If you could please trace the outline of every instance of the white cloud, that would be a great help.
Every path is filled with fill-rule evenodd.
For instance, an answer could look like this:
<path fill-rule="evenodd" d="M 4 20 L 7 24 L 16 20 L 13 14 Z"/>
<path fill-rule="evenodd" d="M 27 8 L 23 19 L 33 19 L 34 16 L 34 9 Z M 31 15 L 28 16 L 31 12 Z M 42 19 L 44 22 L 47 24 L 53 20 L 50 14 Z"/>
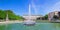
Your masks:
<path fill-rule="evenodd" d="M 50 8 L 49 12 L 56 11 L 60 11 L 60 2 L 57 2 L 57 4 L 56 2 L 52 8 Z"/>
<path fill-rule="evenodd" d="M 34 8 L 35 14 L 38 14 L 38 12 L 40 9 L 40 5 L 35 4 L 35 2 L 33 0 L 31 3 L 33 10 Z"/>

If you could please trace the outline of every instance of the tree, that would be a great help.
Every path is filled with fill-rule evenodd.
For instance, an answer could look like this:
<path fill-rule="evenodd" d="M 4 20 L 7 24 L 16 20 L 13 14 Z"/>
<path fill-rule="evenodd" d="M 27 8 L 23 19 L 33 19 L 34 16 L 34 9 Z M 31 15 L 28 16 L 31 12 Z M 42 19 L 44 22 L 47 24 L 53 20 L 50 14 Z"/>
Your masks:
<path fill-rule="evenodd" d="M 8 18 L 11 20 L 15 20 L 16 18 L 15 17 L 16 15 L 12 12 L 14 11 L 9 10 L 5 10 L 5 14 L 8 14 Z"/>
<path fill-rule="evenodd" d="M 16 20 L 25 19 L 23 17 L 19 16 L 14 13 L 12 12 L 14 11 L 8 10 L 0 10 L 0 19 L 6 19 L 6 15 L 8 14 L 8 18 L 11 20 Z"/>
<path fill-rule="evenodd" d="M 6 16 L 4 11 L 2 10 L 0 10 L 0 19 L 5 19 L 5 15 Z"/>
<path fill-rule="evenodd" d="M 47 21 L 48 18 L 48 15 L 47 13 L 44 17 Z"/>

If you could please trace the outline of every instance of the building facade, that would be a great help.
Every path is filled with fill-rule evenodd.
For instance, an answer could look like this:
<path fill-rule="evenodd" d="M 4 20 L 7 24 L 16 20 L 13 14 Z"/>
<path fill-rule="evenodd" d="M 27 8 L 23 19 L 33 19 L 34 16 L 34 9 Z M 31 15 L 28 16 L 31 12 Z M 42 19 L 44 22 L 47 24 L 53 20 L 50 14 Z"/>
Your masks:
<path fill-rule="evenodd" d="M 48 17 L 49 21 L 53 20 L 53 16 L 56 15 L 54 16 L 60 17 L 60 11 L 53 11 L 55 12 L 50 12 L 48 15 Z"/>
<path fill-rule="evenodd" d="M 39 17 L 44 17 L 41 15 L 35 15 L 27 16 L 29 15 L 24 15 L 23 18 L 27 19 L 25 20 L 32 19 L 30 20 L 35 20 Z"/>

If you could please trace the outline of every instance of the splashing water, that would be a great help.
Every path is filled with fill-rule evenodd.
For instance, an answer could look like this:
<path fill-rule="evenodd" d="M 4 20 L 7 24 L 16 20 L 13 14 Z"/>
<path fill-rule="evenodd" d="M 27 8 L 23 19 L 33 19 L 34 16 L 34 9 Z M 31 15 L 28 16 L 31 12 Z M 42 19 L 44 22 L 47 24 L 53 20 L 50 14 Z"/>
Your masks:
<path fill-rule="evenodd" d="M 30 10 L 31 6 L 29 3 L 29 19 L 24 21 L 24 24 L 27 25 L 34 25 L 35 23 L 36 22 L 31 19 L 31 8 Z"/>

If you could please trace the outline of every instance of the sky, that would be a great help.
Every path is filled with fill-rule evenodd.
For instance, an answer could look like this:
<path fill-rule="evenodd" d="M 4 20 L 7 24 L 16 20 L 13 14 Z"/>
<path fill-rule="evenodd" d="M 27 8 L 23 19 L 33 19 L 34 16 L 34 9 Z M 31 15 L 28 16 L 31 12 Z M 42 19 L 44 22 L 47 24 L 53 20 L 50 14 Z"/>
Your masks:
<path fill-rule="evenodd" d="M 30 8 L 32 16 L 33 15 L 37 15 L 35 14 L 40 15 L 45 15 L 49 13 L 50 12 L 56 11 L 60 11 L 60 0 L 0 0 L 0 9 L 5 10 L 11 10 L 17 15 L 23 16 L 24 15 L 29 13 L 29 4 L 31 7 Z"/>

